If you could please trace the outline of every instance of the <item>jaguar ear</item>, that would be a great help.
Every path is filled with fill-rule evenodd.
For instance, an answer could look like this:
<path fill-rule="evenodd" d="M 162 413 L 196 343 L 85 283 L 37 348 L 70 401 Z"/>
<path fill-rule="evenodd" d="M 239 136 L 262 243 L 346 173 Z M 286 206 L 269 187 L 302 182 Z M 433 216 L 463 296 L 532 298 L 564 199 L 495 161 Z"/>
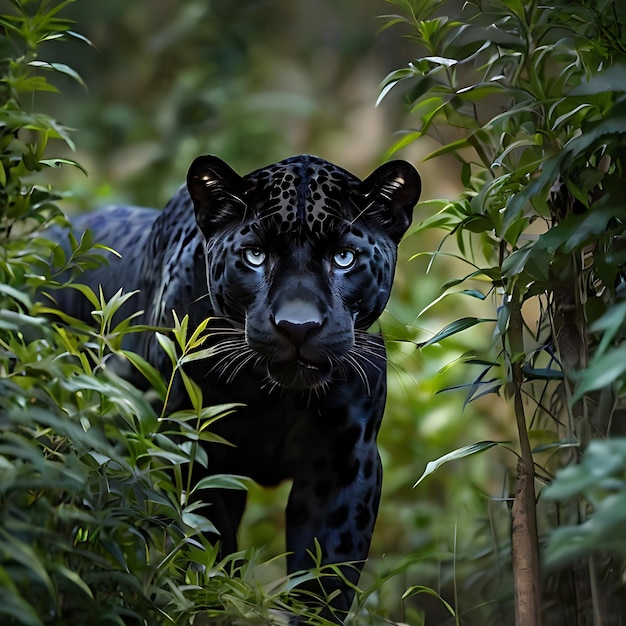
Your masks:
<path fill-rule="evenodd" d="M 421 188 L 421 179 L 415 168 L 408 162 L 401 160 L 396 160 L 384 164 L 378 168 L 357 186 L 357 192 L 363 195 L 366 200 L 364 214 L 370 219 L 379 223 L 395 243 L 398 243 L 408 228 L 412 220 L 412 211 L 419 199 Z"/>
<path fill-rule="evenodd" d="M 240 176 L 232 168 L 219 158 L 211 155 L 198 156 L 190 166 L 187 176 L 187 187 L 193 203 L 197 222 L 205 237 L 209 237 L 223 224 L 233 221 L 241 221 L 245 213 L 247 206 L 243 196 L 251 187 L 251 183 Z"/>

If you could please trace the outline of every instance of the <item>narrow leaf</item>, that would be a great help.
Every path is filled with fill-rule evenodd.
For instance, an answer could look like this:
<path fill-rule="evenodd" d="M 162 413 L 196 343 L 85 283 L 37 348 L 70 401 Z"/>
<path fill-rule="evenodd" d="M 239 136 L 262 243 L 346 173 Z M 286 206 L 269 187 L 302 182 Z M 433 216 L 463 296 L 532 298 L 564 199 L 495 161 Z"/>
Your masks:
<path fill-rule="evenodd" d="M 451 452 L 433 461 L 428 462 L 422 475 L 413 486 L 414 489 L 422 480 L 435 471 L 442 465 L 450 461 L 456 460 L 481 452 L 497 445 L 501 445 L 508 442 L 480 441 L 458 449 Z"/>
<path fill-rule="evenodd" d="M 142 357 L 136 353 L 126 350 L 121 350 L 121 352 L 131 363 L 148 381 L 157 393 L 162 401 L 165 397 L 167 389 L 162 376 L 155 368 Z"/>
<path fill-rule="evenodd" d="M 422 593 L 433 596 L 439 600 L 445 607 L 452 616 L 457 615 L 451 605 L 447 602 L 434 590 L 432 588 L 421 585 L 416 585 L 412 586 L 404 592 L 402 596 L 402 600 L 406 600 L 411 597 Z"/>
<path fill-rule="evenodd" d="M 417 344 L 419 348 L 422 348 L 439 342 L 448 337 L 456 334 L 481 323 L 488 322 L 495 322 L 496 320 L 488 318 L 483 318 L 465 317 L 454 321 L 437 333 L 429 340 Z"/>
<path fill-rule="evenodd" d="M 169 337 L 156 331 L 155 335 L 158 342 L 171 360 L 173 366 L 175 367 L 177 363 L 177 357 L 175 348 L 174 343 Z"/>
<path fill-rule="evenodd" d="M 248 479 L 242 476 L 229 474 L 219 474 L 208 476 L 200 480 L 193 488 L 192 493 L 198 490 L 207 489 L 213 489 L 246 490 L 248 489 L 247 484 Z"/>

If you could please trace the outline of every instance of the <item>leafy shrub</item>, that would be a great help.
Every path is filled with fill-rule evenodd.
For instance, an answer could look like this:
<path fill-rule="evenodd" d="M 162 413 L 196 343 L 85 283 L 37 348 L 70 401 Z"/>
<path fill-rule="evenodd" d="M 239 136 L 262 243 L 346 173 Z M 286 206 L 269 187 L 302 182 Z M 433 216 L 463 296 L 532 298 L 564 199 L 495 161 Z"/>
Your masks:
<path fill-rule="evenodd" d="M 621 583 L 610 572 L 623 569 L 622 545 L 606 543 L 591 528 L 616 528 L 614 497 L 598 498 L 591 467 L 600 453 L 613 459 L 618 441 L 597 442 L 593 439 L 621 434 L 625 383 L 623 301 L 624 232 L 623 201 L 626 191 L 624 175 L 626 10 L 617 0 L 541 3 L 534 0 L 472 0 L 461 7 L 445 0 L 390 0 L 400 14 L 388 16 L 388 25 L 405 24 L 419 52 L 410 64 L 386 76 L 380 98 L 405 84 L 416 128 L 403 134 L 390 153 L 428 134 L 443 145 L 428 157 L 455 162 L 465 191 L 460 199 L 429 202 L 428 208 L 436 211 L 419 228 L 441 229 L 445 233 L 434 257 L 448 255 L 467 260 L 469 271 L 444 285 L 429 309 L 445 300 L 467 298 L 489 307 L 487 314 L 459 317 L 421 345 L 431 345 L 477 325 L 488 325 L 494 337 L 490 351 L 468 351 L 460 360 L 480 371 L 469 384 L 468 400 L 495 393 L 511 404 L 519 460 L 516 485 L 511 487 L 513 525 L 512 550 L 518 624 L 539 624 L 538 522 L 549 529 L 562 522 L 572 526 L 547 533 L 549 563 L 572 566 L 574 584 L 589 589 L 590 602 L 582 600 L 572 610 L 598 621 L 611 616 Z M 541 497 L 536 511 L 535 487 L 552 480 L 558 468 L 582 461 L 580 465 L 563 470 L 546 493 L 560 500 L 584 496 L 556 510 Z M 452 457 L 490 447 L 487 443 L 458 450 Z M 563 539 L 575 536 L 582 539 L 575 549 Z M 562 606 L 570 603 L 564 586 L 559 590 Z M 601 589 L 597 581 L 606 574 L 612 583 Z M 580 488 L 566 489 L 575 475 Z M 553 617 L 555 624 L 568 619 L 564 613 Z M 582 511 L 583 524 L 574 530 Z"/>
<path fill-rule="evenodd" d="M 11 12 L 1 15 L 0 156 L 0 613 L 2 624 L 111 624 L 260 623 L 284 622 L 287 592 L 295 583 L 288 578 L 271 584 L 262 583 L 263 564 L 253 552 L 217 560 L 217 549 L 200 533 L 213 528 L 187 497 L 214 487 L 245 488 L 242 482 L 231 477 L 208 477 L 196 486 L 186 485 L 184 465 L 205 462 L 197 441 L 211 437 L 207 427 L 230 407 L 204 408 L 197 389 L 186 380 L 195 410 L 167 415 L 167 386 L 141 358 L 121 350 L 121 339 L 129 329 L 130 319 L 112 326 L 113 313 L 133 294 L 117 294 L 108 302 L 86 288 L 76 286 L 92 305 L 95 328 L 68 317 L 40 301 L 74 275 L 100 262 L 87 233 L 80 242 L 70 236 L 68 257 L 45 237 L 44 228 L 67 223 L 56 202 L 64 195 L 35 182 L 42 169 L 80 165 L 68 159 L 49 157 L 49 140 L 59 140 L 72 147 L 69 131 L 49 116 L 32 110 L 38 93 L 57 90 L 46 78 L 60 74 L 82 80 L 69 66 L 39 59 L 40 50 L 50 42 L 80 37 L 59 14 L 68 2 L 14 1 Z M 117 376 L 109 365 L 116 359 L 127 358 L 147 376 L 165 407 L 158 415 L 146 396 Z M 188 338 L 185 318 L 175 329 L 173 341 L 164 335 L 162 343 L 175 362 L 175 370 L 202 341 L 202 329 Z"/>

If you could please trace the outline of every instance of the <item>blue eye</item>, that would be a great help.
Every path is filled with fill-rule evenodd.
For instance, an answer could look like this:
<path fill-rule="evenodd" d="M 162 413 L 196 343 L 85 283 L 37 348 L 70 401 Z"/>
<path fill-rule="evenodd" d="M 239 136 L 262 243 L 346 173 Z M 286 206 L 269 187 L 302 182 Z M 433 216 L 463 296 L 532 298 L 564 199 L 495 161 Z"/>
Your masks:
<path fill-rule="evenodd" d="M 265 262 L 267 255 L 261 248 L 257 247 L 251 247 L 243 249 L 243 257 L 246 262 L 251 266 L 256 267 L 260 267 Z"/>
<path fill-rule="evenodd" d="M 348 269 L 355 263 L 356 255 L 353 249 L 345 248 L 338 251 L 333 257 L 333 262 L 336 267 L 342 269 Z"/>

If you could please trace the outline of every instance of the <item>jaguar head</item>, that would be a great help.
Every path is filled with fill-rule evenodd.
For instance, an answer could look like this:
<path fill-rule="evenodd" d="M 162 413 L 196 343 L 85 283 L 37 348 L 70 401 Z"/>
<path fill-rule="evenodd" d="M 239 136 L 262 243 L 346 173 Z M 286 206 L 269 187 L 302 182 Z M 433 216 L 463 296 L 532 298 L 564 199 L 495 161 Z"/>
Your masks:
<path fill-rule="evenodd" d="M 352 370 L 363 378 L 368 367 L 384 365 L 384 351 L 364 332 L 375 322 L 387 303 L 395 269 L 397 245 L 409 225 L 421 188 L 419 175 L 410 163 L 396 160 L 381 166 L 363 181 L 327 161 L 311 156 L 295 156 L 242 177 L 215 156 L 200 156 L 190 166 L 187 182 L 197 221 L 205 239 L 208 286 L 214 314 L 228 319 L 233 331 L 224 331 L 220 364 L 223 375 L 232 377 L 247 364 L 255 368 L 268 384 L 297 389 L 315 389 Z"/>

